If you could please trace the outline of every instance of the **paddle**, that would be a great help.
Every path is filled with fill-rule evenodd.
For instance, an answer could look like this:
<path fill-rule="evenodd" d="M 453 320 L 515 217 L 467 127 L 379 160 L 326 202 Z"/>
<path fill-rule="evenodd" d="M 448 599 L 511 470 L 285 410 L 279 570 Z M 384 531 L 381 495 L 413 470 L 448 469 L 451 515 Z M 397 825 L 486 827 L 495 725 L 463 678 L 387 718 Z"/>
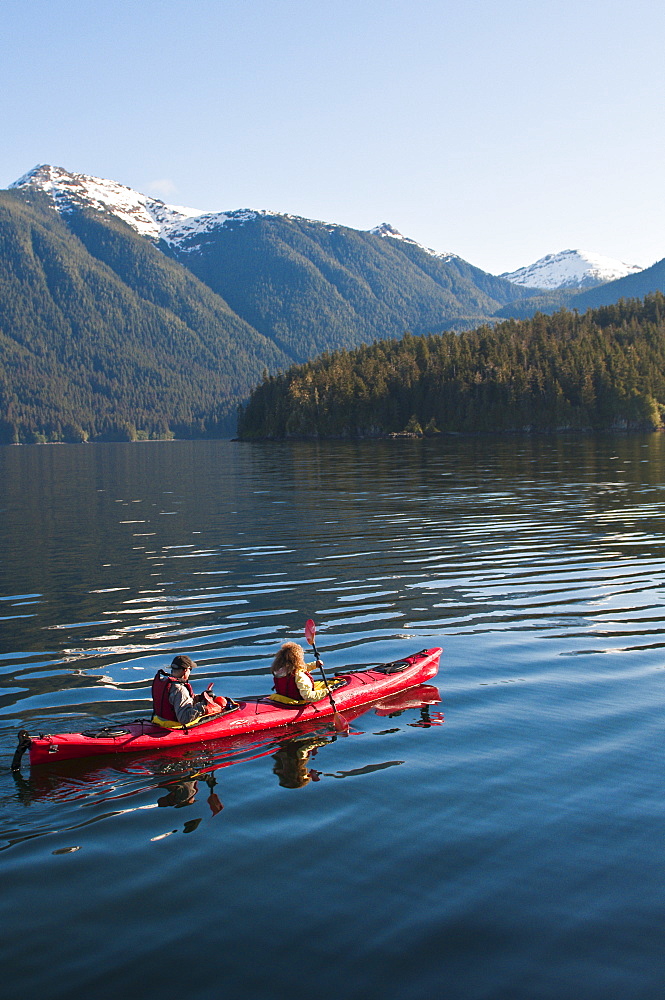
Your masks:
<path fill-rule="evenodd" d="M 349 730 L 349 725 L 338 712 L 335 703 L 334 699 L 323 668 L 315 642 L 316 636 L 316 626 L 314 620 L 310 619 L 306 622 L 305 629 L 305 635 L 308 642 L 312 647 L 317 661 L 317 665 L 321 673 L 333 711 L 333 720 L 336 731 L 340 733 L 348 734 Z"/>
<path fill-rule="evenodd" d="M 207 800 L 212 812 L 213 817 L 223 810 L 223 805 L 214 790 L 216 783 L 213 772 L 212 774 L 208 774 L 205 779 L 210 790 L 210 794 Z"/>

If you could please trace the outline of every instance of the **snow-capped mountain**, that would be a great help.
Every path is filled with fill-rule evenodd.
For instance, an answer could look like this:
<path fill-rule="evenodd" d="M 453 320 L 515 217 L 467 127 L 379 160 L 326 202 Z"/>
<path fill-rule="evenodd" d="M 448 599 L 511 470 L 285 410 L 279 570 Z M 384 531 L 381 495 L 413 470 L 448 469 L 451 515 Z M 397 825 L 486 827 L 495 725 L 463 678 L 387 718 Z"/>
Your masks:
<path fill-rule="evenodd" d="M 59 211 L 66 212 L 76 208 L 87 207 L 114 215 L 128 224 L 138 233 L 156 242 L 161 240 L 184 253 L 189 254 L 199 249 L 206 236 L 229 223 L 241 224 L 254 218 L 276 216 L 280 213 L 263 210 L 242 209 L 223 212 L 212 212 L 168 204 L 114 181 L 78 173 L 72 173 L 60 167 L 49 165 L 38 165 L 9 186 L 43 191 L 51 198 Z M 380 237 L 393 239 L 418 248 L 430 255 L 445 261 L 458 257 L 452 253 L 432 250 L 405 236 L 387 222 L 368 231 Z M 285 218 L 301 221 L 312 221 L 288 214 Z M 330 230 L 341 228 L 331 223 L 325 225 Z"/>
<path fill-rule="evenodd" d="M 589 288 L 639 272 L 644 269 L 637 265 L 632 265 L 595 253 L 579 250 L 566 250 L 561 252 L 545 256 L 531 265 L 509 273 L 504 273 L 500 276 L 523 287 L 550 289 L 580 289 Z"/>
<path fill-rule="evenodd" d="M 92 229 L 100 232 L 115 217 L 128 226 L 127 238 L 146 240 L 185 267 L 243 318 L 251 316 L 252 324 L 261 323 L 261 334 L 278 339 L 277 322 L 269 308 L 267 315 L 261 289 L 273 288 L 276 302 L 302 303 L 294 313 L 292 337 L 299 343 L 312 341 L 312 350 L 354 345 L 376 337 L 395 335 L 407 328 L 415 332 L 445 328 L 453 321 L 467 326 L 477 318 L 483 318 L 516 299 L 528 298 L 532 292 L 474 267 L 455 254 L 430 250 L 385 223 L 374 230 L 361 231 L 335 223 L 318 221 L 291 214 L 243 209 L 226 212 L 209 212 L 172 205 L 113 181 L 72 172 L 53 166 L 39 165 L 14 183 L 15 194 L 45 196 L 60 215 L 65 227 L 81 238 Z M 331 317 L 332 330 L 322 323 L 313 341 L 310 321 L 301 331 L 304 316 L 317 311 Z M 385 269 L 381 295 L 365 277 Z M 90 218 L 81 218 L 82 209 Z"/>
<path fill-rule="evenodd" d="M 163 201 L 139 193 L 128 187 L 114 181 L 76 173 L 71 173 L 59 167 L 48 165 L 39 165 L 11 184 L 10 188 L 28 188 L 43 191 L 51 198 L 59 211 L 66 212 L 77 207 L 91 207 L 101 212 L 109 212 L 126 222 L 140 234 L 155 240 L 161 238 L 163 232 L 174 226 L 180 226 L 188 220 L 203 214 L 200 210 L 166 205 Z"/>
<path fill-rule="evenodd" d="M 203 213 L 186 218 L 175 219 L 161 226 L 158 237 L 175 249 L 179 250 L 183 253 L 191 253 L 200 249 L 205 237 L 229 223 L 234 222 L 239 224 L 261 216 L 275 215 L 275 213 L 243 209 L 218 213 Z"/>
<path fill-rule="evenodd" d="M 161 240 L 184 254 L 190 254 L 200 249 L 207 236 L 230 223 L 238 224 L 261 217 L 277 217 L 279 213 L 262 210 L 241 209 L 222 212 L 212 212 L 168 204 L 111 180 L 68 171 L 60 167 L 49 165 L 38 165 L 13 183 L 10 188 L 39 190 L 47 194 L 61 213 L 84 207 L 112 214 L 127 223 L 139 234 L 157 242 Z M 298 220 L 299 216 L 285 215 L 284 218 Z M 339 228 L 330 223 L 329 229 Z"/>
<path fill-rule="evenodd" d="M 275 214 L 241 209 L 229 212 L 213 213 L 186 207 L 169 205 L 158 199 L 145 195 L 115 181 L 77 173 L 71 173 L 62 168 L 50 165 L 39 165 L 11 184 L 10 188 L 40 190 L 47 194 L 61 213 L 84 207 L 111 214 L 127 223 L 139 234 L 156 242 L 160 240 L 189 254 L 200 246 L 194 238 L 208 234 L 231 221 L 238 223 L 263 215 Z"/>
<path fill-rule="evenodd" d="M 250 220 L 269 217 L 287 219 L 299 222 L 312 222 L 299 216 L 262 210 L 241 209 L 223 212 L 212 212 L 169 204 L 114 181 L 69 171 L 53 165 L 38 165 L 12 184 L 11 188 L 40 190 L 48 195 L 61 213 L 84 207 L 111 214 L 127 223 L 139 234 L 155 242 L 163 241 L 175 251 L 188 256 L 204 247 L 211 234 L 228 225 L 240 225 Z M 642 268 L 593 253 L 577 250 L 568 250 L 541 258 L 534 264 L 499 276 L 524 288 L 553 289 L 586 289 L 639 272 Z M 461 261 L 457 254 L 433 250 L 404 235 L 387 222 L 368 231 L 373 235 L 415 248 L 443 262 Z M 333 223 L 318 223 L 330 231 L 345 228 Z"/>

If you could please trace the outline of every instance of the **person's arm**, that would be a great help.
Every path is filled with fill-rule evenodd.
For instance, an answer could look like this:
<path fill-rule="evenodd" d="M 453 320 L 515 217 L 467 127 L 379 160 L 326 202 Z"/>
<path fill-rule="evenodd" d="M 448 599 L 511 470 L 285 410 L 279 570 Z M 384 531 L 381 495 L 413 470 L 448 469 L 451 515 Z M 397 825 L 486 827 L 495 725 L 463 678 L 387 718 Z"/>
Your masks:
<path fill-rule="evenodd" d="M 322 699 L 326 694 L 325 690 L 318 689 L 309 674 L 304 671 L 296 671 L 294 677 L 300 696 L 303 701 L 317 701 Z"/>
<path fill-rule="evenodd" d="M 174 709 L 178 722 L 186 725 L 198 719 L 205 713 L 205 709 L 200 705 L 195 703 L 184 684 L 180 683 L 173 683 L 170 688 L 169 699 Z"/>

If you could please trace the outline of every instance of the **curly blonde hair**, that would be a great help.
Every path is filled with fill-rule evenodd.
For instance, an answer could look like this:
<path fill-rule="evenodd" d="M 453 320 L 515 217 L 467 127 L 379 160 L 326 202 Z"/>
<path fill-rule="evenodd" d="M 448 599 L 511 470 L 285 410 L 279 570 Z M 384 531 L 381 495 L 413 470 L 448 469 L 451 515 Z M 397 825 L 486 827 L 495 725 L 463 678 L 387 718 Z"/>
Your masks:
<path fill-rule="evenodd" d="M 288 642 L 283 645 L 274 658 L 271 668 L 273 673 L 279 673 L 285 675 L 290 675 L 300 670 L 305 670 L 306 666 L 303 648 L 298 644 L 294 642 Z"/>

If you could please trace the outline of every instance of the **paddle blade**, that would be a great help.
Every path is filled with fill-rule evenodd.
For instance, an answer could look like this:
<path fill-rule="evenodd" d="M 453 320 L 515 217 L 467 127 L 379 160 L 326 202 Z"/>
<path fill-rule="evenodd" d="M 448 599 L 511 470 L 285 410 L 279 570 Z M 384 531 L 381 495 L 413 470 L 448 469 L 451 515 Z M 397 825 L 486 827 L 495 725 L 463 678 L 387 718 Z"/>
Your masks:
<path fill-rule="evenodd" d="M 223 805 L 217 794 L 212 791 L 210 795 L 207 800 L 209 805 L 213 816 L 218 814 L 223 810 Z"/>
<path fill-rule="evenodd" d="M 309 644 L 313 646 L 315 644 L 316 634 L 316 627 L 315 622 L 310 618 L 305 625 L 305 636 Z"/>
<path fill-rule="evenodd" d="M 333 717 L 333 721 L 335 730 L 341 734 L 348 735 L 350 727 L 348 723 L 339 713 L 335 711 Z"/>

